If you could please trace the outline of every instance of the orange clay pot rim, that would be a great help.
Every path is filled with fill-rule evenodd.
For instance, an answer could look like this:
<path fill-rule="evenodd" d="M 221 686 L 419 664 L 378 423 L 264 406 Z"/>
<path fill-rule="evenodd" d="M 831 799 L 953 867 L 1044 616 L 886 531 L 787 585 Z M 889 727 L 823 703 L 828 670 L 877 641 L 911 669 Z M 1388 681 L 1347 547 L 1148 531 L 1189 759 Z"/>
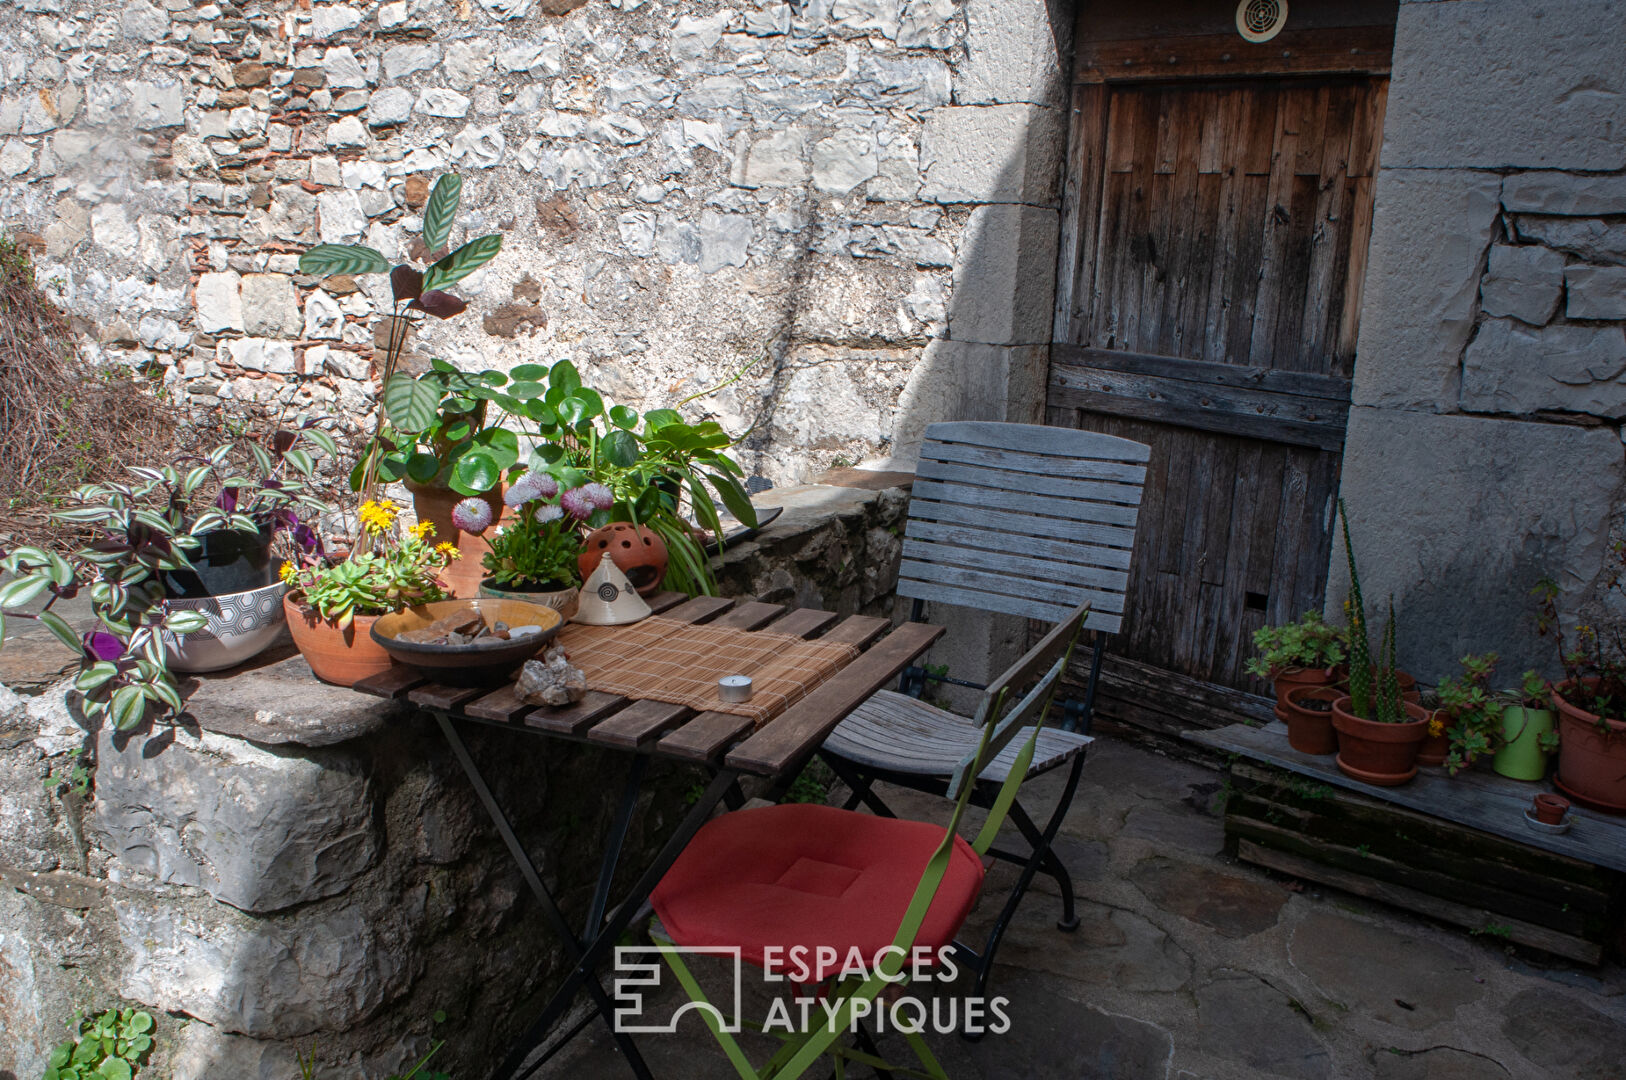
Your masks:
<path fill-rule="evenodd" d="M 1562 694 L 1562 689 L 1572 684 L 1570 682 L 1552 684 L 1550 695 L 1561 718 L 1567 718 L 1573 721 L 1581 722 L 1596 731 L 1600 722 L 1600 717 L 1570 702 Z M 1626 733 L 1626 722 L 1602 717 L 1602 723 L 1613 733 Z"/>
<path fill-rule="evenodd" d="M 1384 731 L 1403 731 L 1408 733 L 1419 728 L 1425 728 L 1430 718 L 1429 712 L 1414 702 L 1403 701 L 1402 705 L 1408 715 L 1413 715 L 1414 710 L 1419 714 L 1409 721 L 1394 723 L 1370 720 L 1356 716 L 1349 711 L 1351 696 L 1346 694 L 1333 701 L 1334 724 L 1336 727 L 1341 720 L 1364 726 L 1360 733 L 1362 737 L 1367 737 L 1364 732 L 1369 729 Z M 1387 741 L 1406 741 L 1401 738 Z"/>

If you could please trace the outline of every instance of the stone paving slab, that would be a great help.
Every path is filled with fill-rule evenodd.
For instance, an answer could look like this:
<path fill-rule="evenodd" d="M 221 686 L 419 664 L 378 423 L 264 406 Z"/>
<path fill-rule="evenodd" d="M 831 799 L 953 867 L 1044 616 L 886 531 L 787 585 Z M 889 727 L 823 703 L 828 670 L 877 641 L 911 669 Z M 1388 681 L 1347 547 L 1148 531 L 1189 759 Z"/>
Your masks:
<path fill-rule="evenodd" d="M 1626 1080 L 1626 973 L 1618 964 L 1592 970 L 1549 960 L 1332 890 L 1275 876 L 1223 856 L 1215 773 L 1103 738 L 1092 745 L 1082 788 L 1063 829 L 1063 855 L 1073 870 L 1081 926 L 1070 935 L 1055 928 L 1061 907 L 1054 882 L 1040 876 L 1011 924 L 988 992 L 1010 998 L 1011 1031 L 970 1043 L 951 1035 L 928 1039 L 954 1080 L 1047 1080 L 1052 1077 L 1132 1080 Z M 677 1034 L 639 1039 L 663 1079 L 734 1075 L 696 1019 L 685 1019 Z M 595 1032 L 538 1073 L 543 1077 L 620 1076 L 625 1072 L 608 1039 Z M 1014 868 L 996 864 L 968 925 L 974 942 L 986 931 L 1015 876 Z M 886 789 L 883 796 L 904 816 L 946 821 L 946 805 L 925 795 Z M 1048 775 L 1024 787 L 1023 799 L 1035 816 L 1046 814 L 1062 778 Z M 903 1061 L 902 1042 L 883 1037 L 882 1050 Z"/>

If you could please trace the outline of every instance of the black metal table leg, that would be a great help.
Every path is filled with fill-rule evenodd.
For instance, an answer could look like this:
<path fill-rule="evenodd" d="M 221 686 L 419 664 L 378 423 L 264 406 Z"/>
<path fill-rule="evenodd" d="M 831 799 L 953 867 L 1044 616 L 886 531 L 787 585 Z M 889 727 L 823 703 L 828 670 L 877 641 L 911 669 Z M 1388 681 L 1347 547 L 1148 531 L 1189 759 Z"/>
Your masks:
<path fill-rule="evenodd" d="M 592 939 L 597 928 L 602 924 L 614 875 L 649 758 L 643 755 L 635 755 L 612 826 L 586 924 L 580 940 L 584 944 Z"/>
<path fill-rule="evenodd" d="M 528 886 L 542 904 L 544 915 L 557 936 L 563 941 L 570 959 L 580 964 L 585 945 L 576 935 L 521 844 L 448 714 L 433 710 L 433 715 L 520 871 Z M 614 1030 L 613 1023 L 613 1004 L 604 988 L 594 978 L 589 980 L 588 993 L 593 997 L 596 1009 L 610 1028 L 616 1043 L 639 1080 L 653 1080 L 653 1076 L 630 1037 Z M 539 1039 L 524 1048 L 515 1067 L 540 1043 Z M 635 769 L 635 778 L 642 770 Z M 506 1076 L 510 1069 L 498 1075 Z M 613 865 L 608 872 L 613 874 Z"/>
<path fill-rule="evenodd" d="M 551 1028 L 564 1017 L 579 990 L 587 987 L 607 1024 L 614 1033 L 613 1012 L 593 971 L 621 937 L 658 883 L 739 777 L 737 770 L 719 769 L 703 793 L 610 918 L 575 957 L 575 966 L 493 1076 L 495 1080 L 526 1080 L 540 1063 L 520 1072 L 526 1058 L 543 1042 Z M 641 1080 L 649 1077 L 648 1069 L 628 1038 L 617 1033 L 616 1040 Z"/>

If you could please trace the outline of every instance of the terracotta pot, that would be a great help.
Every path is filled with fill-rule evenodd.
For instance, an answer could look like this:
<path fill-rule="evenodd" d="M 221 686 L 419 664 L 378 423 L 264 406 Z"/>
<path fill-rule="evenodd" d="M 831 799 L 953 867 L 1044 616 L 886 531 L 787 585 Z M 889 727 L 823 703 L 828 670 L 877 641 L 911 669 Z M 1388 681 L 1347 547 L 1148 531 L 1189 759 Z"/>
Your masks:
<path fill-rule="evenodd" d="M 599 564 L 603 552 L 608 551 L 614 562 L 641 596 L 648 596 L 658 589 L 666 571 L 669 557 L 667 547 L 660 536 L 645 526 L 637 526 L 624 522 L 614 522 L 589 533 L 584 540 L 578 563 L 583 580 L 587 579 Z"/>
<path fill-rule="evenodd" d="M 1280 670 L 1273 675 L 1273 684 L 1277 699 L 1277 705 L 1284 713 L 1287 708 L 1288 694 L 1292 689 L 1302 686 L 1323 686 L 1331 684 L 1335 679 L 1336 668 L 1315 669 L 1294 667 Z"/>
<path fill-rule="evenodd" d="M 324 619 L 300 601 L 284 597 L 283 608 L 294 643 L 317 677 L 325 682 L 345 687 L 389 669 L 392 664 L 391 658 L 371 637 L 372 624 L 381 616 L 356 616 L 350 626 L 341 631 L 333 621 Z"/>
<path fill-rule="evenodd" d="M 456 504 L 466 497 L 448 488 L 435 485 L 422 485 L 408 479 L 403 482 L 413 496 L 414 506 L 418 520 L 431 522 L 435 529 L 432 539 L 435 543 L 450 542 L 460 549 L 461 557 L 453 561 L 440 576 L 454 597 L 471 597 L 478 595 L 480 581 L 485 575 L 482 559 L 491 549 L 481 535 L 463 532 L 453 524 L 451 514 Z M 492 509 L 492 529 L 496 528 L 507 510 L 502 500 L 502 484 L 480 496 Z"/>
<path fill-rule="evenodd" d="M 1543 792 L 1536 795 L 1533 800 L 1533 810 L 1537 820 L 1544 825 L 1560 825 L 1570 806 L 1569 800 L 1555 794 Z"/>
<path fill-rule="evenodd" d="M 1336 735 L 1332 725 L 1331 702 L 1343 696 L 1343 691 L 1329 685 L 1311 685 L 1302 684 L 1290 687 L 1282 714 L 1288 729 L 1289 742 L 1292 748 L 1304 753 L 1319 755 L 1335 753 L 1338 747 Z M 1326 707 L 1318 710 L 1304 706 L 1306 701 L 1324 702 Z"/>
<path fill-rule="evenodd" d="M 1551 697 L 1558 712 L 1560 736 L 1556 785 L 1576 802 L 1591 808 L 1613 813 L 1626 813 L 1626 723 L 1607 719 L 1600 728 L 1598 717 L 1571 704 L 1563 695 L 1564 686 L 1556 686 Z"/>
<path fill-rule="evenodd" d="M 561 590 L 553 589 L 525 589 L 496 585 L 488 578 L 479 583 L 479 595 L 483 597 L 525 601 L 544 605 L 560 612 L 563 619 L 568 620 L 574 616 L 579 607 L 580 587 L 574 586 Z"/>
<path fill-rule="evenodd" d="M 1351 699 L 1346 695 L 1334 700 L 1332 723 L 1338 734 L 1339 753 L 1336 762 L 1340 770 L 1355 779 L 1378 786 L 1397 786 L 1416 776 L 1416 758 L 1422 742 L 1427 735 L 1428 713 L 1412 701 L 1403 702 L 1404 710 L 1413 719 L 1403 723 L 1384 723 L 1362 719 L 1349 712 Z"/>
<path fill-rule="evenodd" d="M 1442 766 L 1450 752 L 1449 728 L 1451 721 L 1443 716 L 1440 710 L 1429 713 L 1430 723 L 1437 717 L 1445 721 L 1440 735 L 1428 734 L 1420 745 L 1417 760 L 1418 766 L 1431 767 Z"/>

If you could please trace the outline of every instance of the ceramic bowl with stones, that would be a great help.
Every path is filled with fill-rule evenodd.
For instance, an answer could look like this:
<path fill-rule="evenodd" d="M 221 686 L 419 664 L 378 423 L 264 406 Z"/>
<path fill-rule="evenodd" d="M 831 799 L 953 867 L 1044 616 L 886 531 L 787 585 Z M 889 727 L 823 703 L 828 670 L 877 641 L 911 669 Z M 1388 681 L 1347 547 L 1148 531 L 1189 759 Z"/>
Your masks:
<path fill-rule="evenodd" d="M 564 620 L 558 611 L 545 605 L 515 600 L 482 597 L 436 601 L 377 618 L 370 635 L 396 661 L 416 668 L 435 681 L 452 685 L 475 686 L 502 682 L 527 660 L 538 654 L 557 634 Z M 462 644 L 433 643 L 402 639 L 402 633 L 427 629 L 443 619 L 463 612 L 476 613 L 485 627 L 494 628 L 500 622 L 511 631 L 531 627 L 537 628 L 505 639 L 486 635 Z"/>

